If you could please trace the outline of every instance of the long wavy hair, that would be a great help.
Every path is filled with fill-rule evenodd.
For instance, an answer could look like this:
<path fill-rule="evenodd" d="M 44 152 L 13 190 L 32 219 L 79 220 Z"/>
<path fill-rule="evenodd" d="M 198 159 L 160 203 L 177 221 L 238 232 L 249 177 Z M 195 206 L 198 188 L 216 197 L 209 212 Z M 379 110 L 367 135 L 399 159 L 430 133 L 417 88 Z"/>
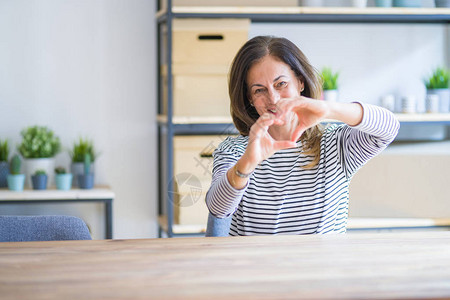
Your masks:
<path fill-rule="evenodd" d="M 268 36 L 258 36 L 249 40 L 243 45 L 234 58 L 229 75 L 229 80 L 228 84 L 231 103 L 231 115 L 235 126 L 242 136 L 248 136 L 251 127 L 256 121 L 260 117 L 255 108 L 251 106 L 247 81 L 246 82 L 248 72 L 253 65 L 264 57 L 270 55 L 278 59 L 286 64 L 290 67 L 297 77 L 304 85 L 304 89 L 301 95 L 315 99 L 319 99 L 322 91 L 320 78 L 316 69 L 311 65 L 306 57 L 296 45 L 287 39 L 278 37 Z M 317 125 L 304 132 L 300 139 L 302 141 L 304 154 L 313 156 L 313 160 L 303 168 L 309 169 L 315 167 L 318 163 L 320 159 L 320 141 L 322 136 L 323 128 L 321 125 Z"/>

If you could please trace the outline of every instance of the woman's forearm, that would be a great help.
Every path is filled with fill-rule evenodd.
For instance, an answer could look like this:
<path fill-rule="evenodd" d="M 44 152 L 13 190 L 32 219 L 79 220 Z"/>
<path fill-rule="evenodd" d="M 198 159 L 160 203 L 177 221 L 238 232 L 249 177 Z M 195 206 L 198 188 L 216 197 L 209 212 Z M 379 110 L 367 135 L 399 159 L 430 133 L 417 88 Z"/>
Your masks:
<path fill-rule="evenodd" d="M 345 123 L 351 126 L 355 126 L 361 123 L 364 113 L 362 105 L 358 103 L 346 103 L 326 102 L 329 108 L 328 114 L 326 118 L 340 121 Z"/>

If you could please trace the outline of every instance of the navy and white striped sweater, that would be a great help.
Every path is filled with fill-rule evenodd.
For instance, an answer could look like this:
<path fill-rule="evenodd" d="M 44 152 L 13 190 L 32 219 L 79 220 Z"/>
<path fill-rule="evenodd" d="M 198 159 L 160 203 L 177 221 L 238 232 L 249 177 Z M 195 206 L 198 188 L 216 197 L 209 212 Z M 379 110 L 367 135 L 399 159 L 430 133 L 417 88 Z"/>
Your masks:
<path fill-rule="evenodd" d="M 229 235 L 292 234 L 310 234 L 345 233 L 348 214 L 349 184 L 352 177 L 358 169 L 384 149 L 395 137 L 398 131 L 399 124 L 394 115 L 388 111 L 379 107 L 362 103 L 364 112 L 362 123 L 353 127 L 343 124 L 330 126 L 325 130 L 321 142 L 320 163 L 312 169 L 301 168 L 312 161 L 312 157 L 303 154 L 301 142 L 297 143 L 298 147 L 279 151 L 259 164 L 249 179 L 247 186 L 240 190 L 233 188 L 228 181 L 226 173 L 244 153 L 248 142 L 248 136 L 229 137 L 221 143 L 214 153 L 214 160 L 212 182 L 206 197 L 206 202 L 211 214 L 222 219 L 233 214 Z"/>

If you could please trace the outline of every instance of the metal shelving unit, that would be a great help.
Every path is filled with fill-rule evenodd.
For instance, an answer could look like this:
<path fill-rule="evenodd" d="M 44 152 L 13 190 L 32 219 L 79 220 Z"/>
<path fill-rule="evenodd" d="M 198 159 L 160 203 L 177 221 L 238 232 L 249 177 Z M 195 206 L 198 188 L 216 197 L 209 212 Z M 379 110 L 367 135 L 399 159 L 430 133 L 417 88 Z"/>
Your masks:
<path fill-rule="evenodd" d="M 172 0 L 166 0 L 164 7 L 157 0 L 157 31 L 158 49 L 157 53 L 158 95 L 158 163 L 159 191 L 158 195 L 159 215 L 159 235 L 169 237 L 202 234 L 204 228 L 189 227 L 183 230 L 182 226 L 173 226 L 173 193 L 174 187 L 171 181 L 173 177 L 173 158 L 174 154 L 173 143 L 174 136 L 183 135 L 235 134 L 236 130 L 230 120 L 212 120 L 205 118 L 173 118 L 173 74 L 171 56 L 172 58 L 172 25 L 173 19 L 192 18 L 246 18 L 254 22 L 284 22 L 307 23 L 418 23 L 450 24 L 450 9 L 438 8 L 340 8 L 320 7 L 172 7 Z M 450 125 L 450 114 L 445 114 L 434 115 L 428 114 L 405 115 L 399 113 L 398 117 L 402 124 L 441 124 Z M 163 99 L 163 75 L 161 71 L 161 65 L 166 65 L 165 80 L 167 92 L 166 99 Z M 166 101 L 166 114 L 163 114 L 164 101 Z"/>

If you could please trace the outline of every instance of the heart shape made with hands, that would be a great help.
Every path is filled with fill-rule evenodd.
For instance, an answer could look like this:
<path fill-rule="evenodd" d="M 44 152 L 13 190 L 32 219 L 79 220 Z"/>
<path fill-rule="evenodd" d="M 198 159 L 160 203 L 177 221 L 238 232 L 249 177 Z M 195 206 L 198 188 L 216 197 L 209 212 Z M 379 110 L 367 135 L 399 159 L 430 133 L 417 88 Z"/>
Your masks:
<path fill-rule="evenodd" d="M 285 129 L 277 128 L 278 132 L 280 130 L 289 131 L 290 141 L 294 142 L 298 141 L 303 133 L 308 129 L 320 123 L 324 119 L 328 112 L 328 108 L 324 101 L 312 99 L 304 97 L 297 97 L 299 98 L 287 99 L 282 99 L 276 104 L 277 112 L 275 116 L 283 122 L 283 125 L 277 125 Z M 277 126 L 276 124 L 271 126 Z"/>

